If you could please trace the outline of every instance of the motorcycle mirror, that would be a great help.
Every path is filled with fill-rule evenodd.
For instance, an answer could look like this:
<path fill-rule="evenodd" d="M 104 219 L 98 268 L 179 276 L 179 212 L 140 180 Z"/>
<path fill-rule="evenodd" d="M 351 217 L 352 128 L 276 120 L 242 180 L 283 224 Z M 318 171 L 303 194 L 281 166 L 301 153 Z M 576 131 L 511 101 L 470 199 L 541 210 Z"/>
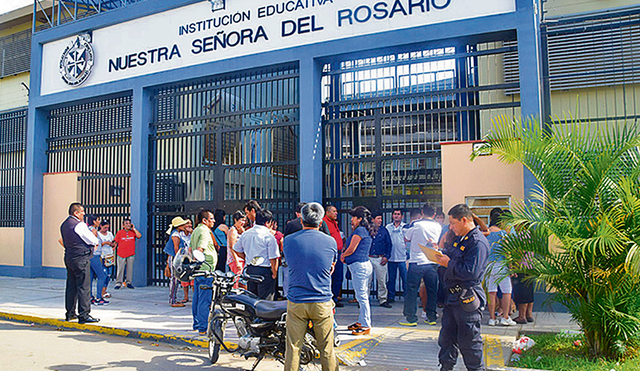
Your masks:
<path fill-rule="evenodd" d="M 256 256 L 251 260 L 250 265 L 257 266 L 261 265 L 264 261 L 265 260 L 264 257 L 258 256 Z"/>
<path fill-rule="evenodd" d="M 192 252 L 194 259 L 199 262 L 204 262 L 205 260 L 205 256 L 203 252 L 199 250 L 194 249 Z"/>

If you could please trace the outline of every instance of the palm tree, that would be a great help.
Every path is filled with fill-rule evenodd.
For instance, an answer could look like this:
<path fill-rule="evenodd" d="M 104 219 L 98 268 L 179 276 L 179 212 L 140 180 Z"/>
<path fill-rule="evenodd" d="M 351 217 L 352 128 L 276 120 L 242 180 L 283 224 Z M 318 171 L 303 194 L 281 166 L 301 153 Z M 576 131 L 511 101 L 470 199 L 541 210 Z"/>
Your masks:
<path fill-rule="evenodd" d="M 517 226 L 520 233 L 510 234 L 504 241 L 500 252 L 514 271 L 523 274 L 539 285 L 545 285 L 555 291 L 551 299 L 564 305 L 582 329 L 588 346 L 594 356 L 621 358 L 635 353 L 640 345 L 640 165 L 640 131 L 636 125 L 595 125 L 572 120 L 567 123 L 556 121 L 548 125 L 542 125 L 535 120 L 520 121 L 501 117 L 494 120 L 493 130 L 485 137 L 487 147 L 505 163 L 520 163 L 533 174 L 538 183 L 527 201 L 515 204 L 509 224 Z M 484 149 L 479 149 L 471 157 L 477 156 Z"/>

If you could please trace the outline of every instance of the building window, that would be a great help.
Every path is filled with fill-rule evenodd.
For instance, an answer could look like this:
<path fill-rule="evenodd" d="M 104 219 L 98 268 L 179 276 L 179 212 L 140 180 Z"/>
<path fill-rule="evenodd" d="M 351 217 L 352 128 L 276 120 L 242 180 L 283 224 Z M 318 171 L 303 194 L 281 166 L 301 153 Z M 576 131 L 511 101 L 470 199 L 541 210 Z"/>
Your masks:
<path fill-rule="evenodd" d="M 490 213 L 492 209 L 497 207 L 503 210 L 510 210 L 511 206 L 511 196 L 469 196 L 465 198 L 466 205 L 468 205 L 472 212 L 484 221 L 488 227 Z"/>
<path fill-rule="evenodd" d="M 562 19 L 549 19 L 545 25 L 548 52 L 549 84 L 551 91 L 563 91 L 571 89 L 578 89 L 615 86 L 640 83 L 640 70 L 637 65 L 640 55 L 640 10 L 637 8 L 630 11 L 611 12 L 577 17 L 566 17 Z M 517 82 L 519 78 L 518 72 L 519 68 L 518 55 L 516 48 L 517 41 L 504 42 L 504 47 L 515 47 L 512 51 L 505 54 L 503 68 L 505 82 Z M 506 94 L 518 94 L 520 89 L 508 89 Z"/>
<path fill-rule="evenodd" d="M 0 38 L 0 78 L 30 71 L 31 41 L 31 29 L 19 32 Z"/>

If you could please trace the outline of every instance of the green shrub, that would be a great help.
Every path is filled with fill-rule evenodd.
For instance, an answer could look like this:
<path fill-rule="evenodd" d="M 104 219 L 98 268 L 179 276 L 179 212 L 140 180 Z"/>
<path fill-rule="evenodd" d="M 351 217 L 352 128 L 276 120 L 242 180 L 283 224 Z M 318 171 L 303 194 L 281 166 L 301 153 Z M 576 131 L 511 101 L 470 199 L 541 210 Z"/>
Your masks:
<path fill-rule="evenodd" d="M 507 222 L 519 231 L 506 237 L 499 252 L 513 271 L 523 274 L 540 285 L 544 284 L 555 290 L 552 299 L 566 306 L 584 332 L 586 344 L 592 357 L 619 359 L 631 356 L 637 351 L 637 341 L 640 337 L 640 220 L 640 133 L 635 125 L 623 126 L 592 125 L 575 122 L 544 126 L 533 120 L 525 122 L 510 121 L 503 117 L 495 121 L 494 128 L 485 138 L 493 153 L 506 163 L 519 162 L 532 173 L 538 183 L 526 202 L 517 203 L 512 208 L 513 215 Z"/>

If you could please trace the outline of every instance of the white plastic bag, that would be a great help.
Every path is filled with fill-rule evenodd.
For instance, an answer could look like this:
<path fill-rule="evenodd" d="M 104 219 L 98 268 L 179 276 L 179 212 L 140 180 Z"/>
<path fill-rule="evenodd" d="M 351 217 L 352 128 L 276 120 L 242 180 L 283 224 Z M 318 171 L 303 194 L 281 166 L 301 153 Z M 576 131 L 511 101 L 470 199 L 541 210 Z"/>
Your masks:
<path fill-rule="evenodd" d="M 532 339 L 526 336 L 522 336 L 517 340 L 515 342 L 512 351 L 516 354 L 522 354 L 522 352 L 531 348 L 535 345 L 535 341 Z"/>

